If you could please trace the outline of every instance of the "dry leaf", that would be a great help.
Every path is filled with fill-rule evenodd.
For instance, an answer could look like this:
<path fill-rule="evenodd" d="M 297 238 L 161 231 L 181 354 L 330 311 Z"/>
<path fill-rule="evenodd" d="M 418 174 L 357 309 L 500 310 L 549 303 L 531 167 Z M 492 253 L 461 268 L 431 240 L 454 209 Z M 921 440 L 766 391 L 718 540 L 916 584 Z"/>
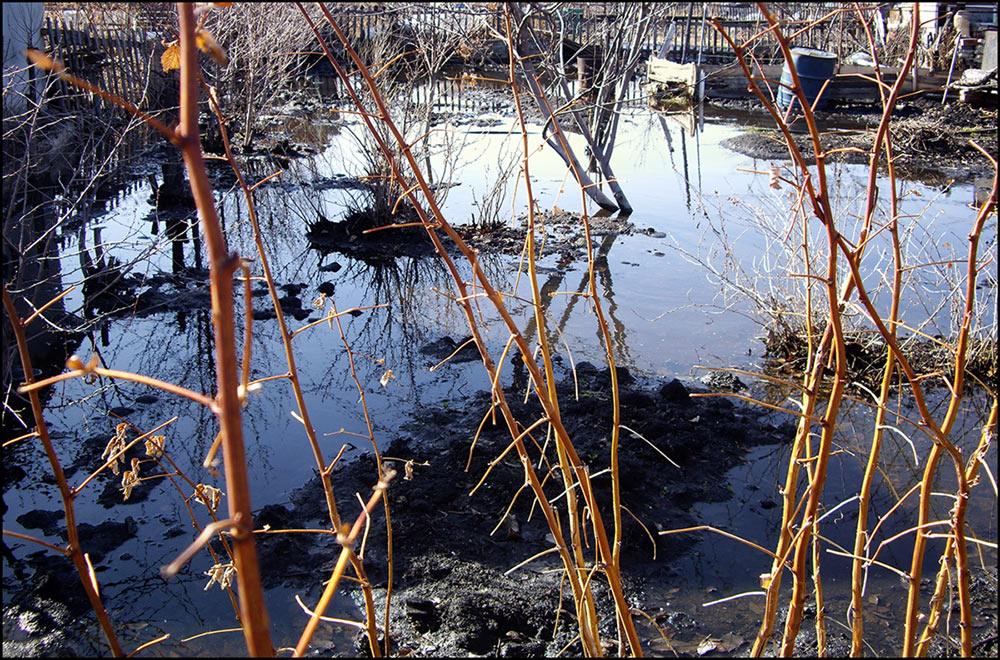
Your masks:
<path fill-rule="evenodd" d="M 165 72 L 180 68 L 180 48 L 178 44 L 174 43 L 167 48 L 161 56 L 161 61 L 162 67 Z"/>
<path fill-rule="evenodd" d="M 386 387 L 390 379 L 394 379 L 395 377 L 391 368 L 384 373 L 380 379 L 380 384 L 384 387 Z"/>
<path fill-rule="evenodd" d="M 152 457 L 157 458 L 163 454 L 163 448 L 165 440 L 165 435 L 160 435 L 158 436 L 152 436 L 145 441 L 145 451 L 147 455 Z"/>
<path fill-rule="evenodd" d="M 780 178 L 780 170 L 777 166 L 770 169 L 770 180 L 769 184 L 771 188 L 776 189 L 781 189 Z"/>
<path fill-rule="evenodd" d="M 720 647 L 719 640 L 708 638 L 698 644 L 697 651 L 697 655 L 702 656 L 716 650 L 725 650 Z"/>
<path fill-rule="evenodd" d="M 232 562 L 225 564 L 214 564 L 204 575 L 209 576 L 210 580 L 204 588 L 205 592 L 215 583 L 219 584 L 220 588 L 224 590 L 231 586 L 232 580 L 236 572 L 236 567 Z"/>
<path fill-rule="evenodd" d="M 208 53 L 213 59 L 217 63 L 224 66 L 229 62 L 225 52 L 210 33 L 203 29 L 199 29 L 196 33 L 195 38 L 197 47 L 203 52 Z"/>
<path fill-rule="evenodd" d="M 218 507 L 222 493 L 222 490 L 203 484 L 197 484 L 194 495 L 195 499 L 203 504 L 214 512 Z"/>
<path fill-rule="evenodd" d="M 730 653 L 736 650 L 744 641 L 742 637 L 734 633 L 730 632 L 723 635 L 720 641 L 719 650 L 723 652 Z"/>
<path fill-rule="evenodd" d="M 768 589 L 771 583 L 772 579 L 772 573 L 763 573 L 759 575 L 761 588 Z"/>

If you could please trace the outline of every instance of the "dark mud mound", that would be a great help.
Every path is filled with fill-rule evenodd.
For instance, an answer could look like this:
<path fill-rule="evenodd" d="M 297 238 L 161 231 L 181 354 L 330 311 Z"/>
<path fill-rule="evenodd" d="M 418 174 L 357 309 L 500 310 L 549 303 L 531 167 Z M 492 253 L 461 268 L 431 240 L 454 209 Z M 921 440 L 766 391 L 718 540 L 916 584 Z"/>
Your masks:
<path fill-rule="evenodd" d="M 435 249 L 422 226 L 385 229 L 388 225 L 420 222 L 419 217 L 413 209 L 399 209 L 395 215 L 370 210 L 349 212 L 342 221 L 334 222 L 320 216 L 317 221 L 308 224 L 306 236 L 312 247 L 324 253 L 337 252 L 373 265 L 382 265 L 400 256 L 421 257 L 433 255 Z M 536 214 L 536 249 L 539 256 L 561 254 L 560 264 L 564 265 L 586 257 L 586 239 L 581 215 L 556 209 Z M 513 226 L 500 222 L 454 225 L 454 230 L 466 245 L 483 253 L 517 255 L 522 253 L 525 244 L 527 219 L 522 216 Z M 635 227 L 625 216 L 595 215 L 587 219 L 593 248 L 598 249 L 603 240 L 635 231 Z M 455 256 L 460 254 L 456 244 L 440 229 L 438 234 L 446 251 Z"/>
<path fill-rule="evenodd" d="M 309 223 L 306 236 L 312 247 L 325 253 L 334 252 L 372 264 L 384 264 L 400 256 L 421 257 L 433 254 L 434 248 L 422 227 L 383 228 L 391 225 L 420 222 L 419 216 L 410 208 L 401 208 L 394 214 L 376 209 L 356 209 L 347 213 L 342 221 L 331 221 L 320 215 L 316 221 Z"/>
<path fill-rule="evenodd" d="M 470 496 L 489 464 L 504 452 L 511 438 L 500 414 L 487 420 L 470 456 L 471 439 L 490 407 L 490 395 L 484 391 L 468 399 L 425 409 L 403 428 L 409 433 L 383 448 L 383 458 L 400 473 L 388 491 L 392 521 L 394 562 L 392 633 L 397 648 L 404 646 L 416 655 L 554 655 L 574 637 L 573 604 L 567 588 L 560 601 L 558 558 L 551 553 L 511 572 L 511 568 L 553 545 L 549 529 L 526 488 L 522 465 L 513 451 L 497 462 L 483 484 Z M 741 408 L 722 398 L 694 398 L 679 380 L 643 386 L 625 369 L 619 369 L 622 424 L 619 460 L 623 503 L 636 518 L 623 514 L 623 563 L 628 597 L 636 604 L 641 602 L 644 580 L 662 581 L 672 574 L 667 558 L 693 543 L 691 536 L 658 536 L 657 531 L 692 525 L 688 511 L 694 502 L 726 499 L 732 494 L 720 484 L 720 474 L 738 462 L 750 446 L 787 441 L 794 430 L 790 424 L 774 425 L 754 410 Z M 611 479 L 609 473 L 612 411 L 610 372 L 585 363 L 577 365 L 579 398 L 571 376 L 558 385 L 563 422 L 591 473 L 599 506 L 610 532 Z M 349 502 L 355 492 L 369 493 L 375 481 L 374 460 L 366 458 L 345 465 L 333 478 L 338 502 Z M 366 568 L 378 599 L 384 598 L 386 584 L 385 527 L 380 508 L 366 543 Z M 315 480 L 292 496 L 292 510 L 296 524 L 326 517 L 319 483 Z M 508 400 L 516 417 L 525 425 L 541 417 L 540 406 L 511 393 Z M 545 461 L 555 461 L 551 440 L 543 460 L 538 452 L 545 443 L 544 430 L 528 443 L 540 478 L 546 474 Z M 603 581 L 595 578 L 604 621 L 613 629 L 614 617 Z M 557 470 L 546 481 L 545 490 L 552 500 L 563 491 Z M 283 553 L 284 565 L 300 552 Z M 556 610 L 563 609 L 556 629 Z M 568 654 L 581 652 L 570 645 Z"/>
<path fill-rule="evenodd" d="M 535 241 L 539 256 L 558 254 L 562 255 L 561 263 L 585 258 L 586 242 L 582 217 L 578 214 L 565 212 L 557 208 L 552 211 L 543 211 L 535 215 L 536 231 Z M 502 223 L 458 225 L 454 228 L 469 246 L 484 252 L 518 255 L 524 250 L 526 235 L 527 217 L 520 217 L 513 227 Z M 598 248 L 601 238 L 633 233 L 636 227 L 624 216 L 612 216 L 605 214 L 599 214 L 588 218 L 588 224 L 594 247 Z"/>
<path fill-rule="evenodd" d="M 450 363 L 456 363 L 472 362 L 481 360 L 481 356 L 471 336 L 467 336 L 458 342 L 449 336 L 444 336 L 439 339 L 429 343 L 420 348 L 419 352 L 427 357 L 432 362 L 427 366 L 433 366 L 446 360 Z"/>
<path fill-rule="evenodd" d="M 465 561 L 435 552 L 415 559 L 410 566 L 408 585 L 396 601 L 396 614 L 393 625 L 397 650 L 402 654 L 404 649 L 419 655 L 461 656 L 470 654 L 507 657 L 529 657 L 553 654 L 573 640 L 574 633 L 565 616 L 555 630 L 553 614 L 557 607 L 573 612 L 572 597 L 564 590 L 560 601 L 560 574 L 529 571 L 507 575 L 501 569 L 484 564 Z M 366 651 L 366 643 L 359 639 L 358 651 Z"/>
<path fill-rule="evenodd" d="M 898 103 L 893 113 L 892 133 L 896 171 L 898 176 L 936 186 L 946 184 L 949 180 L 968 181 L 980 176 L 993 176 L 989 162 L 972 143 L 976 143 L 993 156 L 997 155 L 996 110 L 975 109 L 964 104 L 954 103 L 943 107 L 929 99 L 917 99 Z M 880 120 L 880 109 L 873 104 L 849 104 L 833 107 L 829 113 L 819 113 L 820 129 L 824 131 L 823 146 L 826 151 L 843 150 L 829 156 L 828 161 L 864 164 L 868 162 L 867 152 L 872 146 L 874 134 L 873 129 Z M 789 154 L 781 133 L 775 129 L 765 128 L 751 131 L 723 140 L 722 146 L 753 158 L 773 160 L 789 160 Z M 806 158 L 812 159 L 814 154 L 810 136 L 802 128 L 794 136 L 797 146 Z M 845 123 L 858 126 L 858 130 L 835 130 Z M 758 104 L 746 109 L 752 113 L 764 112 Z M 886 170 L 884 152 L 880 169 Z"/>

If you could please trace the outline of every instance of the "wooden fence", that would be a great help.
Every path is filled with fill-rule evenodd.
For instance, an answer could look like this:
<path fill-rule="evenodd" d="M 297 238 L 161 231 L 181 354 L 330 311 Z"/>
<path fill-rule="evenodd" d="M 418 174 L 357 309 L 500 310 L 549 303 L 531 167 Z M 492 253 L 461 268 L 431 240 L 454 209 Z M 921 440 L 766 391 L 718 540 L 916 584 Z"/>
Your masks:
<path fill-rule="evenodd" d="M 677 62 L 690 62 L 700 59 L 704 63 L 724 63 L 733 61 L 735 57 L 727 42 L 710 21 L 717 17 L 721 25 L 737 43 L 742 43 L 761 32 L 768 25 L 756 6 L 746 3 L 672 3 L 661 11 L 654 11 L 654 18 L 642 47 L 645 56 L 659 56 Z M 549 22 L 541 16 L 530 17 L 532 28 L 539 33 L 548 33 L 555 22 L 565 38 L 580 45 L 599 45 L 610 34 L 620 28 L 617 10 L 612 3 L 604 3 L 603 11 L 591 9 L 564 9 L 554 22 Z M 842 3 L 829 2 L 799 3 L 773 3 L 771 8 L 790 32 L 808 25 L 835 9 L 844 7 Z M 831 28 L 832 23 L 825 23 L 797 37 L 792 45 L 831 50 L 838 50 L 839 31 Z M 754 53 L 766 64 L 783 61 L 776 48 L 758 47 Z M 503 33 L 503 12 L 495 12 L 490 20 L 493 28 Z M 845 22 L 840 21 L 835 24 L 842 30 Z M 847 28 L 855 28 L 853 20 Z"/>
<path fill-rule="evenodd" d="M 42 33 L 47 54 L 64 64 L 68 72 L 143 109 L 154 113 L 161 109 L 167 95 L 163 94 L 164 77 L 159 61 L 160 39 L 150 37 L 146 31 L 122 26 L 96 26 L 87 20 L 77 23 L 63 15 L 46 15 Z M 45 93 L 45 102 L 48 109 L 76 119 L 65 126 L 58 122 L 50 130 L 69 130 L 71 138 L 63 157 L 73 163 L 77 176 L 73 185 L 85 185 L 91 176 L 100 176 L 98 188 L 106 192 L 117 189 L 126 179 L 126 167 L 142 154 L 150 141 L 151 129 L 122 109 L 92 93 L 73 86 L 51 75 Z M 168 103 L 177 105 L 175 94 Z"/>
<path fill-rule="evenodd" d="M 61 17 L 46 16 L 43 32 L 48 54 L 63 63 L 70 72 L 140 107 L 146 105 L 150 99 L 153 50 L 159 43 L 147 37 L 146 31 L 121 27 L 99 27 L 87 24 L 74 26 Z M 116 116 L 126 119 L 120 109 L 113 109 L 111 104 L 91 93 L 79 90 L 58 80 L 50 96 L 50 101 L 62 106 L 65 110 L 90 114 L 99 119 L 106 120 Z"/>
<path fill-rule="evenodd" d="M 675 6 L 670 19 L 654 27 L 651 47 L 666 48 L 666 58 L 680 62 L 700 61 L 704 63 L 723 63 L 734 61 L 735 57 L 729 44 L 711 22 L 716 18 L 722 27 L 737 44 L 741 44 L 762 32 L 768 24 L 755 6 L 742 3 L 678 3 L 687 7 Z M 813 3 L 773 3 L 771 9 L 781 21 L 786 35 L 811 24 L 838 8 L 842 8 L 842 3 L 817 2 Z M 835 51 L 839 49 L 837 41 L 841 36 L 827 21 L 799 35 L 792 45 Z M 766 64 L 780 63 L 784 60 L 771 39 L 763 39 L 755 49 L 755 55 Z M 673 38 L 669 44 L 659 36 L 661 32 L 667 35 L 673 23 Z M 844 22 L 834 24 L 843 31 Z M 847 28 L 856 27 L 851 20 Z M 658 53 L 651 48 L 652 55 Z"/>

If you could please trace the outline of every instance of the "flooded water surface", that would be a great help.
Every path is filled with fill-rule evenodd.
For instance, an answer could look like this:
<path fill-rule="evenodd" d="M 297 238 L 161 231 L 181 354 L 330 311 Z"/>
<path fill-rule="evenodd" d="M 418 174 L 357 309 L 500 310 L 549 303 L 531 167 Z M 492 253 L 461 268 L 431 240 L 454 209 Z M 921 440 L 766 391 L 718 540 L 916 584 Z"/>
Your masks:
<path fill-rule="evenodd" d="M 761 370 L 769 318 L 758 314 L 751 296 L 780 298 L 797 285 L 785 278 L 802 227 L 788 218 L 790 187 L 770 187 L 769 171 L 783 164 L 754 160 L 723 148 L 720 142 L 745 130 L 733 118 L 682 115 L 669 118 L 640 108 L 623 116 L 612 163 L 631 204 L 633 232 L 595 236 L 596 285 L 611 327 L 616 362 L 644 383 L 677 377 L 692 386 L 713 367 Z M 316 153 L 285 163 L 285 172 L 254 192 L 268 254 L 293 332 L 335 309 L 358 311 L 340 316 L 379 446 L 385 448 L 431 407 L 462 406 L 472 394 L 490 387 L 478 360 L 444 363 L 423 348 L 446 337 L 460 343 L 469 333 L 449 274 L 437 256 L 356 256 L 311 245 L 306 230 L 321 217 L 335 222 L 371 200 L 357 178 L 367 173 L 363 125 L 349 116 L 315 118 L 323 126 Z M 138 291 L 183 292 L 186 301 L 147 311 L 142 297 L 133 309 L 93 324 L 77 351 L 85 360 L 95 354 L 110 368 L 140 373 L 208 394 L 215 390 L 215 368 L 204 256 L 184 215 L 158 213 L 147 181 L 140 177 L 102 210 L 85 209 L 60 228 L 57 252 L 62 287 L 83 282 L 82 259 L 102 253 L 130 266 Z M 212 558 L 200 552 L 177 578 L 165 581 L 158 572 L 195 538 L 187 506 L 204 522 L 207 512 L 184 479 L 151 473 L 124 503 L 118 478 L 105 474 L 83 491 L 76 505 L 81 522 L 128 521 L 131 533 L 95 563 L 103 597 L 128 647 L 169 632 L 170 638 L 140 655 L 242 655 L 246 649 L 239 631 L 184 640 L 199 633 L 235 628 L 229 596 L 216 586 L 206 589 Z M 213 415 L 196 404 L 131 382 L 76 379 L 54 385 L 45 412 L 71 483 L 79 483 L 100 464 L 100 455 L 121 419 L 145 431 L 172 420 L 162 431 L 170 457 L 194 483 L 221 484 L 201 465 L 218 429 Z M 664 566 L 658 582 L 646 579 L 641 606 L 668 629 L 679 651 L 693 653 L 705 638 L 717 639 L 733 653 L 746 653 L 764 603 L 758 595 L 705 607 L 705 603 L 760 589 L 758 576 L 770 569 L 770 559 L 734 541 L 699 531 L 681 554 L 657 557 Z M 519 166 L 521 131 L 504 107 L 458 111 L 430 137 L 430 164 L 446 217 L 454 223 L 519 223 L 527 208 L 523 189 L 496 181 Z M 308 410 L 328 460 L 346 444 L 342 462 L 355 461 L 372 452 L 348 354 L 336 326 L 321 322 L 292 340 Z M 254 507 L 288 504 L 316 471 L 290 387 L 279 377 L 249 395 L 243 418 Z M 695 520 L 772 549 L 781 515 L 780 493 L 789 451 L 787 444 L 755 447 L 737 467 L 717 477 L 732 498 L 693 506 Z M 552 296 L 546 310 L 561 375 L 584 361 L 603 367 L 606 361 L 596 320 L 585 299 L 587 261 L 555 252 L 539 260 L 539 280 Z M 971 184 L 941 189 L 903 181 L 902 213 L 917 215 L 904 239 L 918 261 L 962 260 L 973 217 Z M 28 475 L 5 492 L 4 528 L 61 544 L 59 533 L 26 514 L 62 509 L 38 448 L 25 443 L 4 458 Z M 850 401 L 823 499 L 827 512 L 857 494 L 871 433 L 866 407 Z M 312 606 L 337 554 L 329 543 L 308 588 L 283 575 L 268 581 L 268 604 L 277 646 L 293 646 L 307 618 L 294 597 Z M 579 213 L 585 204 L 560 159 L 542 144 L 542 125 L 528 125 L 531 178 L 539 210 Z M 873 518 L 886 511 L 920 476 L 927 438 L 902 424 L 887 439 L 884 474 L 873 499 Z M 942 300 L 960 278 L 944 266 L 914 285 L 901 313 L 929 335 L 952 336 L 954 313 Z M 288 366 L 264 282 L 253 281 L 252 380 L 285 374 Z M 894 573 L 872 569 L 870 593 L 894 595 L 873 602 L 871 643 L 878 654 L 897 653 L 902 590 Z M 482 252 L 479 259 L 522 327 L 533 327 L 530 308 L 515 297 L 531 295 L 517 255 Z M 261 273 L 244 202 L 239 189 L 217 182 L 215 192 L 231 249 L 250 260 L 254 276 Z M 833 594 L 826 610 L 832 634 L 846 636 L 847 605 L 850 559 L 824 553 L 823 572 Z M 862 202 L 868 175 L 859 165 L 832 165 L 835 200 L 846 219 Z M 996 543 L 996 499 L 985 485 L 970 502 L 970 526 L 981 540 Z M 966 452 L 978 441 L 987 397 L 974 393 L 952 436 Z M 851 548 L 857 505 L 849 503 L 822 522 L 831 547 Z M 880 273 L 890 264 L 885 235 L 875 238 L 866 258 L 877 305 L 887 305 Z M 343 654 L 354 653 L 354 629 L 323 626 L 313 645 Z M 491 355 L 500 356 L 508 337 L 486 305 L 480 307 Z M 338 595 L 327 615 L 359 620 L 364 610 L 348 595 Z M 905 529 L 914 511 L 909 501 L 880 534 L 880 540 Z M 96 627 L 75 641 L 78 652 L 104 652 Z M 44 561 L 34 545 L 7 539 L 18 560 Z M 909 553 L 887 545 L 878 559 L 897 567 L 909 566 Z M 85 289 L 81 285 L 64 300 L 69 311 L 85 307 Z M 982 327 L 995 327 L 995 299 L 982 301 Z M 508 356 L 501 383 L 523 388 Z M 649 627 L 650 652 L 670 652 Z M 996 567 L 995 546 L 982 549 L 984 564 Z M 951 502 L 942 496 L 935 519 L 946 518 Z M 941 467 L 941 490 L 949 493 L 950 467 Z M 262 164 L 252 180 L 271 174 L 273 164 Z M 15 624 L 4 619 L 5 638 L 18 633 Z M 469 444 L 477 429 L 451 441 Z M 241 295 L 236 302 L 238 320 L 246 313 Z M 583 154 L 583 140 L 572 134 L 573 145 Z"/>

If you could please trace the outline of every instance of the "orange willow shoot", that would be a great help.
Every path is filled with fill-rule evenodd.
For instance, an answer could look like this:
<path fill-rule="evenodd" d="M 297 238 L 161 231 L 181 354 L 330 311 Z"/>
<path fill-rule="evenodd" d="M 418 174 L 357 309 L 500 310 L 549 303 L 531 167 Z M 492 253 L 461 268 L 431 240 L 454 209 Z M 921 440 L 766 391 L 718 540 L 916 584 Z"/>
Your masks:
<path fill-rule="evenodd" d="M 219 419 L 225 467 L 234 556 L 239 588 L 240 616 L 250 655 L 272 656 L 274 651 L 270 636 L 253 536 L 250 500 L 242 432 L 233 307 L 233 276 L 242 263 L 236 254 L 229 254 L 216 211 L 202 155 L 198 125 L 198 101 L 200 74 L 198 63 L 198 48 L 207 49 L 216 57 L 214 42 L 195 19 L 194 7 L 187 3 L 178 3 L 180 35 L 179 53 L 176 64 L 180 71 L 180 123 L 175 130 L 167 127 L 120 98 L 65 73 L 59 65 L 44 57 L 35 57 L 41 67 L 53 69 L 69 83 L 88 90 L 142 119 L 161 132 L 182 151 L 194 200 L 199 212 L 210 264 L 211 294 L 214 325 L 218 394 L 215 400 L 160 381 L 108 370 L 107 376 L 136 380 L 188 397 L 209 407 Z M 78 359 L 71 363 L 73 371 L 49 382 L 98 371 L 96 364 L 85 365 Z M 111 626 L 102 617 L 103 608 L 91 598 L 107 636 Z M 84 565 L 77 564 L 86 588 L 91 581 L 82 577 L 89 573 Z M 109 638 L 114 654 L 122 654 L 117 642 Z M 71 546 L 75 546 L 75 524 L 70 524 Z M 62 472 L 54 466 L 58 482 Z M 30 396 L 37 400 L 37 392 L 31 391 Z M 41 417 L 40 403 L 35 417 Z"/>
<path fill-rule="evenodd" d="M 412 185 L 402 174 L 394 154 L 372 122 L 376 119 L 382 122 L 399 148 L 430 210 L 428 215 L 412 190 L 408 195 L 429 236 L 453 278 L 459 293 L 457 299 L 461 305 L 491 381 L 496 380 L 496 366 L 485 347 L 475 313 L 470 303 L 466 283 L 444 248 L 436 231 L 438 227 L 455 243 L 473 268 L 475 281 L 499 314 L 523 356 L 534 354 L 505 306 L 502 295 L 491 285 L 474 253 L 444 218 L 413 154 L 388 112 L 374 79 L 326 8 L 320 5 L 327 20 L 368 87 L 378 112 L 368 112 L 353 88 L 350 78 L 330 52 L 321 35 L 306 12 L 302 11 L 367 126 L 388 161 L 394 178 L 407 191 Z M 566 452 L 567 464 L 579 483 L 587 506 L 605 572 L 615 599 L 619 621 L 628 637 L 632 653 L 640 656 L 642 652 L 623 591 L 612 547 L 599 515 L 587 471 L 575 450 L 564 427 L 559 420 L 557 404 L 549 395 L 546 375 L 534 360 L 526 357 L 524 361 L 529 372 L 536 394 L 552 425 L 559 447 Z M 582 545 L 574 537 L 572 550 L 565 542 L 559 521 L 531 464 L 525 445 L 518 438 L 514 443 L 525 469 L 526 477 L 546 518 L 566 569 L 578 605 L 590 601 L 589 588 L 581 582 L 580 567 Z M 581 639 L 585 652 L 592 656 L 604 653 L 596 633 L 596 615 L 583 614 L 579 619 L 581 623 Z M 495 388 L 494 394 L 512 437 L 516 439 L 520 432 L 501 388 Z"/>
<path fill-rule="evenodd" d="M 353 547 L 362 529 L 369 518 L 372 511 L 384 494 L 396 474 L 395 470 L 388 470 L 380 478 L 379 482 L 374 488 L 374 492 L 365 505 L 350 529 L 345 524 L 338 534 L 338 542 L 342 547 L 337 563 L 317 606 L 313 609 L 310 620 L 302 634 L 295 650 L 294 657 L 302 657 L 305 653 L 318 625 L 320 620 L 337 588 L 345 570 L 347 562 L 351 560 L 354 555 Z"/>
<path fill-rule="evenodd" d="M 340 322 L 341 315 L 357 309 L 370 309 L 386 306 L 378 305 L 338 312 L 334 302 L 332 311 L 323 319 L 304 325 L 293 332 L 288 329 L 268 260 L 252 193 L 253 187 L 248 186 L 232 152 L 224 118 L 213 88 L 203 85 L 218 121 L 226 156 L 243 191 L 264 276 L 276 315 L 288 366 L 288 373 L 284 375 L 290 381 L 299 411 L 297 418 L 304 428 L 316 461 L 333 530 L 339 529 L 341 524 L 331 481 L 332 470 L 340 455 L 327 465 L 307 410 L 292 346 L 292 339 L 302 332 L 319 324 L 336 320 L 342 341 L 348 354 L 352 376 L 358 388 L 368 431 L 368 437 L 372 443 L 380 475 L 382 471 L 381 460 L 363 391 L 355 369 L 353 355 Z M 373 654 L 380 655 L 374 618 L 373 594 L 360 560 L 352 557 L 352 564 L 362 584 L 368 617 L 366 629 Z M 388 498 L 384 498 L 386 518 L 388 574 L 385 613 L 385 655 L 389 652 L 389 621 L 393 571 L 391 522 Z M 249 367 L 245 358 L 244 375 Z M 249 297 L 245 308 L 250 309 Z M 249 292 L 249 280 L 245 285 Z M 274 174 L 262 180 L 270 179 Z"/>
<path fill-rule="evenodd" d="M 818 610 L 822 611 L 822 585 L 819 577 L 817 515 L 846 378 L 846 354 L 842 323 L 844 306 L 855 293 L 860 307 L 886 344 L 888 358 L 876 407 L 877 426 L 861 491 L 852 580 L 852 655 L 861 654 L 863 641 L 861 594 L 868 505 L 872 479 L 876 473 L 880 441 L 894 370 L 908 383 L 919 413 L 918 427 L 930 436 L 934 444 L 924 466 L 912 560 L 908 577 L 909 589 L 902 655 L 913 654 L 922 568 L 930 518 L 929 502 L 939 460 L 947 454 L 954 466 L 958 485 L 945 564 L 956 556 L 963 654 L 971 654 L 971 617 L 965 535 L 965 519 L 971 475 L 962 456 L 949 437 L 962 400 L 966 357 L 974 307 L 978 241 L 986 218 L 996 206 L 996 176 L 990 198 L 980 209 L 970 235 L 965 301 L 957 343 L 951 348 L 955 355 L 955 376 L 947 411 L 940 423 L 931 416 L 921 382 L 924 376 L 918 375 L 901 349 L 896 333 L 903 272 L 896 224 L 898 200 L 889 127 L 893 109 L 914 62 L 919 31 L 918 12 L 914 10 L 906 58 L 892 87 L 882 82 L 876 59 L 876 75 L 884 111 L 870 151 L 868 186 L 858 236 L 850 239 L 841 233 L 829 199 L 825 159 L 832 152 L 824 150 L 811 103 L 805 97 L 791 55 L 790 38 L 783 35 L 780 23 L 762 3 L 758 5 L 770 27 L 739 46 L 733 41 L 717 19 L 713 23 L 735 53 L 753 92 L 757 95 L 782 132 L 794 165 L 800 173 L 799 198 L 811 205 L 813 215 L 824 227 L 827 239 L 825 248 L 826 274 L 817 280 L 825 285 L 827 300 L 826 326 L 821 339 L 814 343 L 812 313 L 806 315 L 810 354 L 801 403 L 800 419 L 783 491 L 784 507 L 775 563 L 765 579 L 767 598 L 762 624 L 751 654 L 759 657 L 770 637 L 777 610 L 784 557 L 791 559 L 794 582 L 780 653 L 791 655 L 802 617 L 807 582 L 806 573 L 812 547 L 813 582 Z M 791 88 L 799 104 L 816 159 L 815 169 L 799 148 L 790 131 L 788 112 L 780 114 L 772 96 L 764 92 L 745 57 L 754 41 L 772 33 L 785 58 L 792 81 Z M 874 306 L 861 273 L 862 254 L 871 239 L 888 227 L 894 250 L 892 305 L 887 326 Z M 892 207 L 890 223 L 872 233 L 872 224 L 876 211 L 878 169 L 883 149 L 888 160 Z M 814 415 L 825 367 L 833 367 L 835 375 L 822 415 Z M 941 571 L 927 632 L 933 634 L 942 598 L 945 569 Z M 818 417 L 821 425 L 820 443 L 815 453 L 810 443 L 811 422 Z M 797 492 L 802 468 L 806 467 L 807 489 L 800 499 Z M 824 633 L 820 615 L 817 619 L 818 651 L 822 654 Z M 842 256 L 847 272 L 838 275 L 838 259 Z M 807 265 L 810 260 L 807 240 L 804 244 Z M 927 633 L 919 644 L 926 650 Z M 844 281 L 838 293 L 838 278 Z"/>
<path fill-rule="evenodd" d="M 68 483 L 49 435 L 48 427 L 44 419 L 42 404 L 37 391 L 33 390 L 28 393 L 36 426 L 35 431 L 42 444 L 60 492 L 65 516 L 68 545 L 62 552 L 69 555 L 78 573 L 85 592 L 96 615 L 114 657 L 121 657 L 125 655 L 99 594 L 96 580 L 80 545 L 74 502 L 76 494 Z M 21 320 L 4 283 L 2 289 L 3 305 L 9 322 L 13 330 L 26 383 L 33 383 L 33 370 L 25 331 L 26 323 Z M 52 549 L 56 547 L 30 537 L 19 535 L 27 540 L 36 541 Z"/>
<path fill-rule="evenodd" d="M 212 310 L 214 323 L 219 414 L 230 518 L 240 523 L 232 532 L 242 622 L 249 653 L 255 656 L 273 656 L 274 649 L 270 639 L 268 618 L 265 607 L 255 544 L 252 532 L 252 517 L 238 391 L 239 376 L 236 356 L 233 303 L 233 275 L 239 265 L 238 256 L 229 254 L 216 211 L 201 151 L 198 122 L 199 71 L 194 6 L 187 3 L 178 3 L 180 33 L 180 122 L 177 132 L 194 200 L 199 212 L 210 264 Z"/>

